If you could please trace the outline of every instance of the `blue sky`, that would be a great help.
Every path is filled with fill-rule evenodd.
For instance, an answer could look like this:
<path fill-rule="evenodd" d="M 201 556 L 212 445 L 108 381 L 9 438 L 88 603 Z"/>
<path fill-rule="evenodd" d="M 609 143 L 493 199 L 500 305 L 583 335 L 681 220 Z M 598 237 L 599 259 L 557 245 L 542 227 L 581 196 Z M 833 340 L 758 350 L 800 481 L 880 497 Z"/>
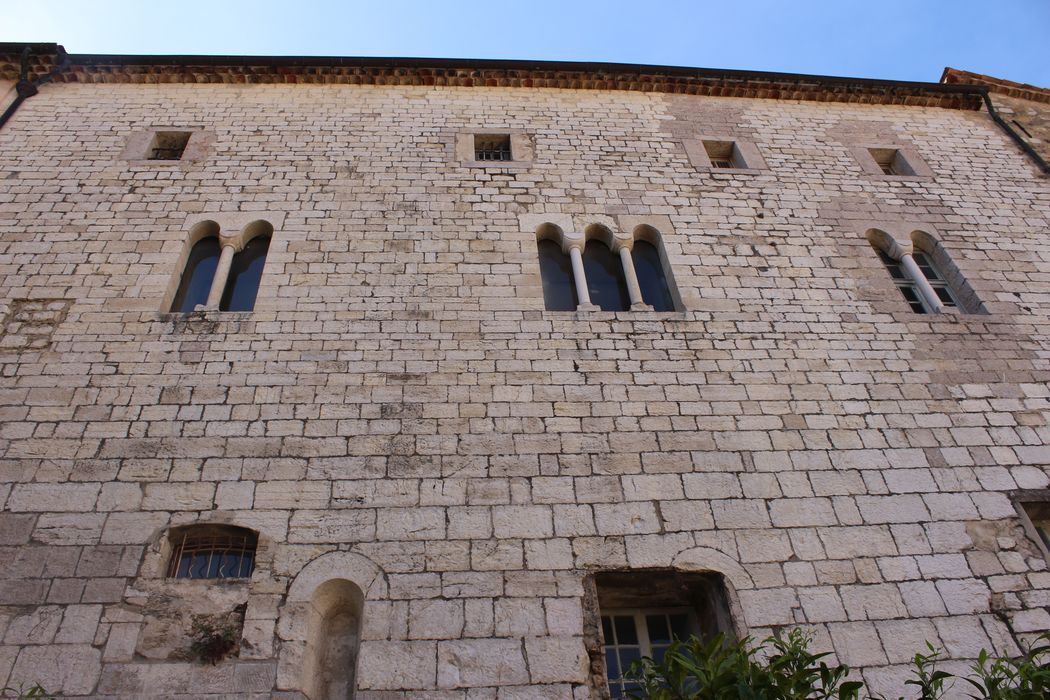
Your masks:
<path fill-rule="evenodd" d="M 70 51 L 83 53 L 409 56 L 528 59 L 648 63 L 913 80 L 937 81 L 945 65 L 1050 87 L 1050 0 L 513 0 L 328 0 L 209 0 L 93 0 L 5 0 L 0 41 L 57 41 Z"/>

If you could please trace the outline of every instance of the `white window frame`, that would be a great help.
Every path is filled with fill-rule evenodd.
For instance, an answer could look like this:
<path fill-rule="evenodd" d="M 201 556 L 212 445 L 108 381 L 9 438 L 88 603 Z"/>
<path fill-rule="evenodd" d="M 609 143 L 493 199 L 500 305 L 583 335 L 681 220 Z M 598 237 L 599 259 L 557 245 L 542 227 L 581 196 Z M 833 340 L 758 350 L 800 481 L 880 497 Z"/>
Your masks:
<path fill-rule="evenodd" d="M 612 698 L 625 698 L 622 673 L 626 670 L 623 666 L 618 649 L 625 647 L 638 647 L 641 658 L 652 656 L 652 644 L 649 634 L 646 616 L 655 615 L 687 614 L 690 634 L 698 636 L 700 629 L 695 611 L 688 607 L 681 607 L 627 608 L 600 610 L 600 622 L 604 623 L 604 618 L 625 617 L 633 617 L 638 641 L 638 645 L 620 645 L 617 640 L 604 639 L 604 624 L 599 625 L 602 629 L 603 663 L 605 663 L 605 655 L 609 649 L 617 650 L 616 654 L 621 673 L 619 678 L 612 678 L 606 663 L 605 676 Z M 614 685 L 618 686 L 619 695 L 613 694 Z M 615 635 L 615 624 L 612 625 Z"/>
<path fill-rule="evenodd" d="M 899 258 L 895 258 L 882 248 L 877 251 L 881 262 L 897 288 L 910 290 L 917 299 L 925 314 L 943 313 L 945 309 L 961 309 L 956 294 L 930 255 L 924 251 L 918 250 L 907 253 Z M 922 278 L 918 279 L 911 268 L 905 264 L 903 258 L 911 257 Z M 892 261 L 904 277 L 894 277 L 886 260 Z M 932 306 L 928 293 L 923 290 L 924 285 L 933 293 L 939 306 Z M 919 313 L 912 305 L 912 301 L 902 292 L 905 299 L 914 312 Z M 923 266 L 929 269 L 935 277 L 930 277 L 922 270 Z M 943 289 L 947 300 L 936 292 Z"/>

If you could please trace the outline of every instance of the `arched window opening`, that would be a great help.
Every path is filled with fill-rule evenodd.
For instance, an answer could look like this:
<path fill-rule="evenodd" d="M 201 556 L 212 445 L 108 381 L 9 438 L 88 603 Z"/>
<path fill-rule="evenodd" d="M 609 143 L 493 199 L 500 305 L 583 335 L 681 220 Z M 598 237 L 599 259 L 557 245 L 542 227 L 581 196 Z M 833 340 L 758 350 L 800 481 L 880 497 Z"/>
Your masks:
<path fill-rule="evenodd" d="M 959 304 L 954 291 L 929 254 L 918 250 L 902 255 L 900 259 L 895 259 L 880 247 L 875 246 L 876 253 L 904 298 L 915 313 L 938 313 L 942 308 L 958 308 Z M 905 261 L 909 257 L 916 263 L 910 271 Z M 926 297 L 922 290 L 923 283 L 928 284 Z M 929 296 L 930 289 L 936 297 L 936 304 Z"/>
<path fill-rule="evenodd" d="M 174 529 L 169 536 L 172 548 L 167 574 L 168 578 L 191 579 L 212 579 L 247 578 L 251 576 L 254 567 L 258 536 L 254 531 L 240 527 L 220 525 L 195 525 Z"/>
<path fill-rule="evenodd" d="M 546 239 L 538 242 L 538 253 L 545 308 L 552 311 L 575 311 L 578 305 L 578 300 L 572 272 L 571 260 L 568 255 L 563 252 L 559 244 L 552 240 Z"/>
<path fill-rule="evenodd" d="M 900 261 L 892 258 L 881 249 L 876 249 L 877 254 L 890 275 L 893 281 L 913 311 L 917 313 L 928 313 L 916 283 L 906 272 Z"/>
<path fill-rule="evenodd" d="M 632 256 L 635 271 L 644 302 L 652 307 L 656 311 L 675 311 L 674 303 L 657 247 L 648 241 L 642 240 L 636 240 L 633 245 Z"/>
<path fill-rule="evenodd" d="M 915 251 L 913 255 L 914 260 L 936 294 L 941 303 L 946 307 L 957 307 L 958 303 L 948 283 L 929 256 L 923 252 Z"/>
<path fill-rule="evenodd" d="M 198 241 L 192 248 L 189 254 L 179 286 L 170 310 L 174 312 L 192 312 L 196 306 L 205 304 L 211 287 L 221 252 L 218 238 L 210 235 Z"/>
<path fill-rule="evenodd" d="M 352 582 L 342 579 L 328 581 L 317 588 L 311 600 L 311 614 L 307 655 L 303 665 L 304 682 L 303 693 L 312 700 L 348 700 L 354 696 L 356 666 L 364 599 L 361 590 Z"/>
<path fill-rule="evenodd" d="M 583 255 L 584 267 L 588 290 L 591 302 L 605 311 L 624 311 L 630 308 L 630 299 L 620 260 L 602 241 L 591 239 L 586 244 Z"/>
<path fill-rule="evenodd" d="M 242 251 L 234 256 L 224 292 L 221 299 L 219 309 L 223 311 L 249 311 L 253 310 L 259 287 L 270 241 L 269 236 L 258 236 L 249 241 Z"/>

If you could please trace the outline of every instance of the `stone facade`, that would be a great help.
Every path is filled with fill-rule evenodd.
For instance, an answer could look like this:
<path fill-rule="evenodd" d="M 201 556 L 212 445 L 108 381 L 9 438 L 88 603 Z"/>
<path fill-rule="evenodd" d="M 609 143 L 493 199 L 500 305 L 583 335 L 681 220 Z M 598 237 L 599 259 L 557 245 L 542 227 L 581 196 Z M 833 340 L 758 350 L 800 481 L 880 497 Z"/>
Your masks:
<path fill-rule="evenodd" d="M 918 86 L 915 97 L 847 99 L 837 83 L 815 98 L 728 97 L 594 86 L 361 84 L 132 80 L 94 68 L 41 87 L 0 131 L 0 539 L 7 564 L 0 575 L 0 685 L 39 682 L 52 692 L 75 697 L 321 697 L 356 685 L 356 699 L 504 700 L 601 698 L 605 690 L 592 574 L 611 570 L 710 572 L 723 576 L 733 628 L 741 635 L 800 625 L 880 692 L 901 694 L 906 663 L 930 640 L 960 669 L 983 647 L 1003 654 L 1050 625 L 1050 572 L 1017 502 L 1045 496 L 1050 462 L 1050 184 L 970 98 L 938 105 Z M 661 235 L 682 312 L 545 312 L 536 251 L 537 228 L 548 223 L 575 234 L 599 223 L 619 238 L 644 225 Z M 194 224 L 210 220 L 231 236 L 258 219 L 275 228 L 254 312 L 167 313 Z M 913 231 L 925 231 L 975 296 L 975 313 L 913 314 L 866 238 L 876 228 L 906 247 Z M 256 568 L 250 580 L 167 579 L 170 527 L 225 522 L 259 532 Z M 457 138 L 486 129 L 520 135 L 532 149 L 528 163 L 470 163 L 457 156 Z M 140 134 L 172 127 L 202 134 L 198 157 L 168 164 L 124 155 Z M 744 142 L 761 154 L 761 168 L 699 168 L 686 147 L 711 134 Z M 237 649 L 213 666 L 189 654 L 192 622 L 234 625 Z M 857 149 L 888 146 L 917 154 L 929 174 L 882 176 L 857 160 Z M 338 667 L 342 646 L 356 646 L 356 668 Z M 360 631 L 331 644 L 334 620 Z"/>

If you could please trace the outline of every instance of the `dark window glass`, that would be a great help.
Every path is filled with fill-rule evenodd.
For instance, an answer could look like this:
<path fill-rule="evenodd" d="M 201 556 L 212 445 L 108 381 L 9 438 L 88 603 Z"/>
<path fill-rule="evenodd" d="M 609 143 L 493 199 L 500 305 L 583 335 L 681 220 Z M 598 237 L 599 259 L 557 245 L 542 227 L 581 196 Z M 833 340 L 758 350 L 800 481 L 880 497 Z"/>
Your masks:
<path fill-rule="evenodd" d="M 270 241 L 269 237 L 259 236 L 251 240 L 242 250 L 234 256 L 226 286 L 220 304 L 220 311 L 251 311 L 254 306 Z"/>
<path fill-rule="evenodd" d="M 947 307 L 956 307 L 956 302 L 949 289 L 944 286 L 934 286 L 934 290 L 943 305 Z"/>
<path fill-rule="evenodd" d="M 939 272 L 934 264 L 926 254 L 919 252 L 914 252 L 913 257 L 917 265 L 931 285 L 942 304 L 946 307 L 957 307 L 957 302 L 947 282 Z"/>
<path fill-rule="evenodd" d="M 886 268 L 897 287 L 914 312 L 923 314 L 928 313 L 914 280 L 905 271 L 900 261 L 892 259 L 883 251 L 877 250 L 880 259 Z M 914 257 L 921 270 L 924 264 L 928 266 L 925 258 L 917 253 Z M 924 270 L 924 274 L 928 277 L 930 273 Z M 942 282 L 936 282 L 935 284 L 945 284 Z"/>
<path fill-rule="evenodd" d="M 628 309 L 630 305 L 629 296 L 620 259 L 603 243 L 597 240 L 591 240 L 586 245 L 583 256 L 585 273 L 591 302 L 606 311 L 623 311 Z"/>
<path fill-rule="evenodd" d="M 614 619 L 616 633 L 617 643 L 621 645 L 634 645 L 638 644 L 637 631 L 633 617 L 623 616 L 616 616 Z"/>
<path fill-rule="evenodd" d="M 908 278 L 902 269 L 899 261 L 890 258 L 887 254 L 880 250 L 878 251 L 878 255 L 893 279 L 898 280 L 907 280 Z"/>
<path fill-rule="evenodd" d="M 563 252 L 558 244 L 550 240 L 543 240 L 538 243 L 539 260 L 545 307 L 549 311 L 570 311 L 577 309 L 578 301 L 569 256 Z"/>
<path fill-rule="evenodd" d="M 611 698 L 624 698 L 631 689 L 631 684 L 625 684 L 621 676 L 628 670 L 631 664 L 641 658 L 641 653 L 635 621 L 632 616 L 602 616 L 603 631 L 605 635 L 605 647 L 607 670 Z"/>
<path fill-rule="evenodd" d="M 647 241 L 637 240 L 634 244 L 632 256 L 635 269 L 644 302 L 652 306 L 655 311 L 674 311 L 674 305 L 664 273 L 657 248 Z"/>
<path fill-rule="evenodd" d="M 927 256 L 922 253 L 915 252 L 917 253 L 913 253 L 913 258 L 925 277 L 930 281 L 939 281 L 942 279 Z"/>
<path fill-rule="evenodd" d="M 171 307 L 171 312 L 192 312 L 197 304 L 205 304 L 214 276 L 220 254 L 220 246 L 217 238 L 210 236 L 200 240 L 194 245 L 189 254 L 179 287 Z"/>
<path fill-rule="evenodd" d="M 921 300 L 915 287 L 902 285 L 898 287 L 914 312 L 919 313 L 926 313 L 926 309 Z"/>

